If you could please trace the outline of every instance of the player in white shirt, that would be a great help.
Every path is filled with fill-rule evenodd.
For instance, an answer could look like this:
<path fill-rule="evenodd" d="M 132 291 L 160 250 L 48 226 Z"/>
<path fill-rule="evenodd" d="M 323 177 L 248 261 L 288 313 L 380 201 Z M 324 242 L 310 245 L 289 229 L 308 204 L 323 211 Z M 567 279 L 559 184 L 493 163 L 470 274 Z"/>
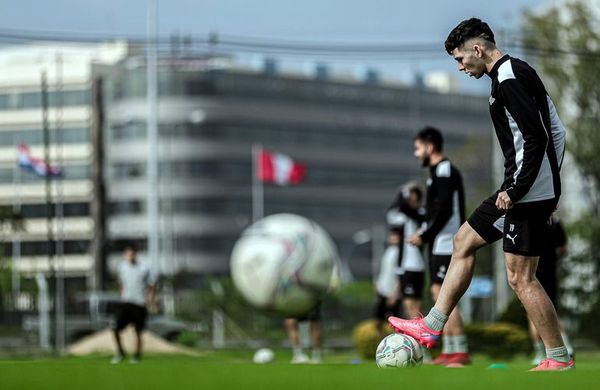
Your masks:
<path fill-rule="evenodd" d="M 135 328 L 137 341 L 136 348 L 136 352 L 129 363 L 139 363 L 141 359 L 142 347 L 142 333 L 145 328 L 147 315 L 147 305 L 155 306 L 155 298 L 157 278 L 151 271 L 149 266 L 137 258 L 136 248 L 132 245 L 127 245 L 124 250 L 125 259 L 118 265 L 118 278 L 120 289 L 121 303 L 117 311 L 116 322 L 114 330 L 114 335 L 117 346 L 117 353 L 110 363 L 116 364 L 122 362 L 125 356 L 125 352 L 121 342 L 120 333 L 128 324 L 132 324 Z"/>
<path fill-rule="evenodd" d="M 373 317 L 377 322 L 379 330 L 387 315 L 400 315 L 400 303 L 402 303 L 405 312 L 409 315 L 415 315 L 419 313 L 423 292 L 425 263 L 422 255 L 419 249 L 407 243 L 406 239 L 418 230 L 425 217 L 424 211 L 420 207 L 423 193 L 418 186 L 410 184 L 403 187 L 388 210 L 386 217 L 389 229 L 388 246 L 382 257 L 378 276 L 375 284 L 377 296 L 377 300 L 374 308 Z"/>

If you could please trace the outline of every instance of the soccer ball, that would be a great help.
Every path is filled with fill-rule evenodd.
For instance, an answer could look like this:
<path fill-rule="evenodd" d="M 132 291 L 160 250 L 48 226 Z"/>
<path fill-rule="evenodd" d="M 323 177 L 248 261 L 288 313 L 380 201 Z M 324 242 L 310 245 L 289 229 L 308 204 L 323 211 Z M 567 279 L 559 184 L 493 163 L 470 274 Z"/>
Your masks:
<path fill-rule="evenodd" d="M 402 334 L 391 334 L 383 339 L 378 346 L 376 353 L 376 360 L 377 366 L 381 368 L 398 367 L 410 367 L 420 365 L 423 359 L 423 355 L 421 347 L 415 339 L 409 336 Z"/>
<path fill-rule="evenodd" d="M 234 246 L 231 257 L 231 273 L 234 284 L 243 297 L 253 306 L 288 317 L 300 317 L 311 311 L 326 294 L 335 278 L 338 255 L 334 243 L 327 233 L 317 224 L 303 217 L 292 214 L 275 214 L 267 217 L 255 223 L 246 229 Z"/>
<path fill-rule="evenodd" d="M 262 348 L 258 350 L 254 354 L 253 358 L 253 362 L 257 364 L 264 364 L 272 362 L 274 358 L 274 354 L 272 350 L 268 348 Z"/>

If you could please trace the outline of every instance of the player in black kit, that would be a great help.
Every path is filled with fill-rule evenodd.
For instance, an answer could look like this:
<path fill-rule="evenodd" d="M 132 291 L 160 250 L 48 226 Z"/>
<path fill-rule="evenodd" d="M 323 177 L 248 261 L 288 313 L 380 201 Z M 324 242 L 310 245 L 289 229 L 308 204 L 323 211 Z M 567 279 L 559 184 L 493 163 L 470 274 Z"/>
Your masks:
<path fill-rule="evenodd" d="M 432 299 L 436 301 L 450 263 L 453 247 L 453 238 L 465 220 L 465 200 L 463 182 L 460 172 L 443 154 L 443 136 L 438 129 L 431 127 L 425 127 L 415 137 L 414 142 L 415 150 L 414 154 L 424 167 L 429 167 L 430 177 L 427 182 L 426 208 L 427 212 L 427 225 L 426 229 L 410 237 L 409 242 L 417 247 L 427 243 L 429 247 L 429 269 Z M 442 352 L 432 363 L 439 365 L 462 365 L 471 363 L 466 338 L 462 321 L 459 310 L 455 308 L 452 312 L 444 328 Z"/>
<path fill-rule="evenodd" d="M 435 345 L 439 339 L 450 314 L 469 286 L 473 274 L 476 250 L 502 238 L 508 282 L 525 308 L 545 345 L 547 358 L 532 370 L 539 371 L 559 371 L 575 368 L 574 359 L 570 358 L 560 332 L 558 318 L 553 304 L 535 276 L 538 260 L 545 242 L 546 225 L 557 205 L 561 193 L 560 170 L 564 153 L 566 132 L 554 105 L 537 73 L 525 62 L 502 53 L 495 43 L 494 34 L 487 24 L 475 18 L 463 21 L 451 31 L 445 43 L 446 50 L 457 62 L 458 70 L 476 78 L 487 75 L 491 78 L 490 112 L 495 131 L 505 159 L 505 178 L 498 191 L 479 206 L 455 236 L 452 259 L 437 301 L 426 317 L 410 321 L 390 316 L 389 321 L 396 331 L 412 336 L 428 347 Z"/>

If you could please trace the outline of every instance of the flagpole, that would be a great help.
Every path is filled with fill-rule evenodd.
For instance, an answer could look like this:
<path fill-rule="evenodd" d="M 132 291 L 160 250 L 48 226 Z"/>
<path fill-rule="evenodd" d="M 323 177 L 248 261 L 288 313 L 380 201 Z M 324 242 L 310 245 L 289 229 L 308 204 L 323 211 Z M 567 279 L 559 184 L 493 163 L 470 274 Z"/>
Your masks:
<path fill-rule="evenodd" d="M 56 274 L 54 261 L 55 247 L 53 232 L 52 187 L 51 189 L 50 154 L 50 132 L 48 118 L 48 88 L 46 71 L 44 70 L 41 75 L 42 118 L 43 137 L 44 145 L 45 181 L 47 238 L 48 260 L 49 273 L 51 281 L 50 286 L 50 296 L 54 296 L 56 289 Z M 56 318 L 52 317 L 53 321 L 51 325 L 51 330 L 56 330 Z M 57 353 L 56 344 L 56 340 L 54 340 L 53 347 L 53 352 Z M 51 306 L 51 311 L 56 309 L 56 301 Z M 51 313 L 55 314 L 55 310 Z"/>
<path fill-rule="evenodd" d="M 261 169 L 259 165 L 259 159 L 262 153 L 262 144 L 254 144 L 252 147 L 252 195 L 252 214 L 253 218 L 252 221 L 255 222 L 263 218 L 264 214 L 264 185 L 262 180 L 259 176 L 259 170 Z"/>
<path fill-rule="evenodd" d="M 20 262 L 21 250 L 20 230 L 13 231 L 12 256 L 12 282 L 13 298 L 16 302 L 20 289 L 20 275 L 16 265 Z M 22 202 L 21 195 L 21 175 L 19 163 L 17 154 L 17 160 L 14 168 L 13 183 L 16 190 L 16 199 L 13 205 L 13 211 L 15 215 L 20 215 Z M 18 143 L 14 146 L 18 147 Z"/>

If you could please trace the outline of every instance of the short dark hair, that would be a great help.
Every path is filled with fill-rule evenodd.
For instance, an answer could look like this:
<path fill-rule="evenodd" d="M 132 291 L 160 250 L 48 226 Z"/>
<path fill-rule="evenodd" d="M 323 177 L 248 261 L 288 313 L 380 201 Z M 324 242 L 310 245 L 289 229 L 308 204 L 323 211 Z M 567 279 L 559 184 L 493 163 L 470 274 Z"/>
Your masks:
<path fill-rule="evenodd" d="M 423 199 L 423 192 L 421 188 L 419 186 L 415 185 L 416 186 L 409 187 L 409 193 L 413 193 L 416 195 L 419 202 Z"/>
<path fill-rule="evenodd" d="M 467 40 L 474 38 L 481 38 L 488 42 L 495 44 L 494 34 L 488 25 L 488 24 L 477 18 L 470 18 L 459 23 L 449 34 L 445 42 L 445 48 L 449 55 L 454 49 L 462 46 Z"/>
<path fill-rule="evenodd" d="M 123 246 L 123 251 L 132 250 L 130 251 L 137 252 L 137 246 L 135 242 L 133 241 L 127 241 L 129 242 L 125 242 Z"/>
<path fill-rule="evenodd" d="M 433 145 L 435 150 L 439 152 L 443 152 L 443 137 L 440 131 L 436 127 L 427 126 L 418 132 L 414 139 Z"/>

